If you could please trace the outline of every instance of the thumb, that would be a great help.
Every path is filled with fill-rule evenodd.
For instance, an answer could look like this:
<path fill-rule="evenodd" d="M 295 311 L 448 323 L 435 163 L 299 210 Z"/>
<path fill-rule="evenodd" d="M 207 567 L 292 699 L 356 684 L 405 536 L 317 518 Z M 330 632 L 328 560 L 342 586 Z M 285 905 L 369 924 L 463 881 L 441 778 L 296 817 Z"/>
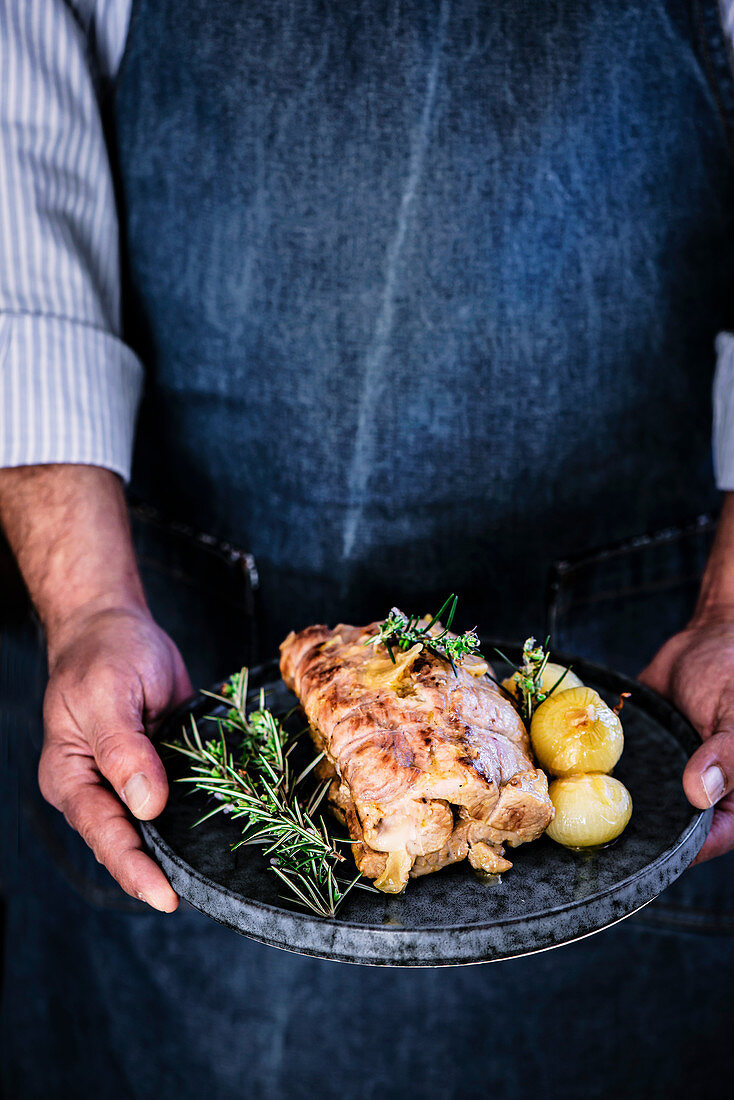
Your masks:
<path fill-rule="evenodd" d="M 683 786 L 688 799 L 696 808 L 704 809 L 714 805 L 734 789 L 734 711 L 730 711 L 719 721 L 713 733 L 694 753 L 688 762 L 683 775 Z"/>
<path fill-rule="evenodd" d="M 97 766 L 133 815 L 142 820 L 152 819 L 162 812 L 168 797 L 168 784 L 165 769 L 150 739 L 144 731 L 141 707 L 136 706 L 132 700 L 128 705 L 108 705 L 96 716 L 90 742 Z"/>

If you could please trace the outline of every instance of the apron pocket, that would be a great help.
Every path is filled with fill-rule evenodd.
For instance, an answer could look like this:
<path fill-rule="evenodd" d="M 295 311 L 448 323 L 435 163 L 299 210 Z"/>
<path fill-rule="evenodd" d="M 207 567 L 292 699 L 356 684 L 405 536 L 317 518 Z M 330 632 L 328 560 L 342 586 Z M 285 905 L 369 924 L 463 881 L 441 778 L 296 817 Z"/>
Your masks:
<path fill-rule="evenodd" d="M 698 590 L 715 532 L 716 520 L 707 514 L 689 524 L 642 536 L 581 556 L 556 563 L 552 566 L 549 583 L 548 629 L 553 647 L 564 652 L 578 654 L 631 675 L 637 675 L 666 640 L 685 625 L 694 610 Z"/>
<path fill-rule="evenodd" d="M 195 687 L 205 687 L 256 661 L 258 648 L 256 598 L 259 581 L 255 559 L 246 551 L 187 525 L 167 518 L 147 504 L 132 502 L 131 513 L 133 535 L 147 599 L 156 622 L 174 639 L 183 656 Z"/>

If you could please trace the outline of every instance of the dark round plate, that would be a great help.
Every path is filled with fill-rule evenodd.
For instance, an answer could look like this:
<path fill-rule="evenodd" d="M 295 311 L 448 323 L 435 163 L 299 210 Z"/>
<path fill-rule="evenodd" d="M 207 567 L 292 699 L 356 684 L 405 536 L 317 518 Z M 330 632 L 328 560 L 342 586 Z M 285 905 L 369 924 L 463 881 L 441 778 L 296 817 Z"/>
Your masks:
<path fill-rule="evenodd" d="M 703 845 L 713 814 L 694 811 L 683 795 L 680 778 L 687 759 L 700 740 L 683 716 L 651 690 L 626 677 L 587 662 L 554 654 L 614 706 L 623 690 L 633 693 L 624 706 L 625 751 L 614 773 L 630 788 L 634 807 L 631 822 L 617 843 L 595 854 L 578 855 L 545 838 L 508 852 L 515 866 L 496 883 L 485 884 L 465 862 L 410 882 L 405 893 L 398 897 L 353 890 L 334 920 L 316 917 L 289 904 L 259 848 L 230 849 L 239 836 L 237 825 L 221 814 L 192 829 L 192 824 L 207 810 L 206 798 L 173 781 L 167 809 L 156 821 L 142 824 L 144 837 L 180 896 L 223 925 L 263 943 L 330 960 L 393 966 L 442 966 L 500 960 L 556 947 L 605 928 L 644 907 L 685 870 Z M 260 687 L 265 687 L 267 706 L 284 715 L 296 702 L 280 680 L 275 661 L 252 672 L 249 686 L 254 707 Z M 212 711 L 213 701 L 200 694 L 171 716 L 160 735 L 163 740 L 176 738 L 190 713 L 199 718 Z M 182 775 L 183 757 L 165 758 L 171 781 Z M 511 661 L 519 655 L 519 647 L 506 647 Z"/>

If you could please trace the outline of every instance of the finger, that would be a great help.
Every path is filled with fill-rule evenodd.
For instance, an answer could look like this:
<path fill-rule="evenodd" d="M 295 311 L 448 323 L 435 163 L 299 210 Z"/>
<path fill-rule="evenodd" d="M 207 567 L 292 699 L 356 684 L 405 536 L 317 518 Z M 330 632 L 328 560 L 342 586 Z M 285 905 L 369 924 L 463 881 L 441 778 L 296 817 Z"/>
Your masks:
<path fill-rule="evenodd" d="M 716 804 L 726 795 L 731 792 L 734 785 L 734 723 L 719 727 L 692 755 L 685 769 L 683 777 L 683 785 L 687 798 L 694 806 L 703 809 Z"/>
<path fill-rule="evenodd" d="M 142 820 L 150 820 L 162 812 L 168 797 L 168 784 L 165 769 L 150 739 L 144 731 L 141 702 L 135 691 L 125 692 L 116 683 L 108 687 L 88 710 L 86 736 L 99 769 L 134 816 Z"/>
<path fill-rule="evenodd" d="M 704 862 L 724 854 L 734 849 L 734 797 L 730 796 L 717 805 L 711 829 L 705 842 L 694 862 L 696 864 Z"/>
<path fill-rule="evenodd" d="M 94 735 L 91 745 L 97 765 L 102 774 L 107 778 L 132 814 L 140 820 L 150 820 L 158 816 L 165 806 L 168 796 L 168 783 L 164 766 L 146 733 L 104 724 Z"/>
<path fill-rule="evenodd" d="M 158 865 L 144 852 L 141 839 L 117 798 L 90 777 L 66 795 L 61 804 L 61 809 L 70 825 L 81 835 L 100 863 L 104 865 L 126 893 L 143 901 L 161 912 L 172 912 L 178 907 L 178 897 Z"/>

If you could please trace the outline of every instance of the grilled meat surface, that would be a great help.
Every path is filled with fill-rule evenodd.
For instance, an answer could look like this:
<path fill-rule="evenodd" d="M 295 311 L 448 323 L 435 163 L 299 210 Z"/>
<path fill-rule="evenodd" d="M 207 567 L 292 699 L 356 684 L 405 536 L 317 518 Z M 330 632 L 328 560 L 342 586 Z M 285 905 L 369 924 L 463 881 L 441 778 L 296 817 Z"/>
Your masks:
<path fill-rule="evenodd" d="M 544 773 L 533 766 L 527 733 L 517 710 L 486 675 L 488 664 L 477 657 L 465 658 L 454 673 L 449 662 L 418 644 L 392 661 L 383 644 L 365 646 L 365 641 L 378 632 L 378 623 L 363 628 L 341 624 L 333 629 L 319 624 L 289 635 L 281 645 L 281 672 L 286 685 L 296 693 L 306 713 L 316 747 L 325 754 L 319 772 L 333 780 L 328 794 L 335 813 L 348 826 L 357 867 L 383 891 L 401 892 L 411 876 L 420 876 L 467 857 L 474 868 L 494 873 L 513 866 L 504 856 L 504 845 L 512 847 L 539 837 L 554 816 Z"/>

